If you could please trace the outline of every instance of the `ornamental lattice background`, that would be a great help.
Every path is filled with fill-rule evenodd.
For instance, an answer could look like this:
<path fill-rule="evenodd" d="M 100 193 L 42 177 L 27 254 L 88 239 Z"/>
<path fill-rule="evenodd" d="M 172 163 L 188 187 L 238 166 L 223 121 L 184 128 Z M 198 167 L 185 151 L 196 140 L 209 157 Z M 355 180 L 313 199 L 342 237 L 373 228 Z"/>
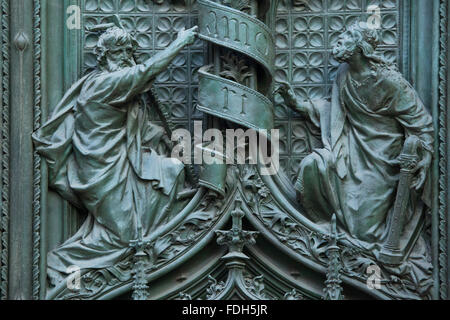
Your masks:
<path fill-rule="evenodd" d="M 393 62 L 397 61 L 399 53 L 398 0 L 304 0 L 305 5 L 293 8 L 290 0 L 281 0 L 276 23 L 276 79 L 292 82 L 298 95 L 318 98 L 327 96 L 338 65 L 330 55 L 330 50 L 335 40 L 345 27 L 360 19 L 370 5 L 378 5 L 381 10 L 382 45 L 379 52 Z M 195 0 L 191 0 L 192 6 L 176 5 L 166 0 L 163 5 L 156 5 L 150 0 L 82 0 L 83 25 L 87 26 L 102 23 L 112 14 L 119 14 L 127 29 L 135 35 L 139 44 L 138 59 L 144 59 L 163 49 L 176 38 L 178 30 L 183 27 L 187 28 L 197 24 L 197 8 Z M 198 87 L 198 78 L 196 72 L 207 60 L 206 44 L 198 40 L 194 45 L 184 50 L 174 61 L 170 68 L 158 77 L 156 83 L 161 101 L 172 107 L 172 115 L 175 123 L 180 127 L 193 129 L 193 120 L 202 120 L 203 114 L 195 110 Z M 277 97 L 276 118 L 276 128 L 280 129 L 280 151 L 282 165 L 293 180 L 300 162 L 318 143 L 313 134 L 315 130 L 307 130 L 298 115 L 281 106 Z M 97 34 L 83 32 L 83 72 L 95 66 L 96 62 L 93 49 L 97 41 Z"/>

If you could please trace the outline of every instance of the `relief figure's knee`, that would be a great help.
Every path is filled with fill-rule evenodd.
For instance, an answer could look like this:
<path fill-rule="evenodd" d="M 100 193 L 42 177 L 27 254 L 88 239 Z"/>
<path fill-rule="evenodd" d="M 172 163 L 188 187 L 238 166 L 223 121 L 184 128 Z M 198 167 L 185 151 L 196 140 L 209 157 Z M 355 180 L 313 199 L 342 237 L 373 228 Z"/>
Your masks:
<path fill-rule="evenodd" d="M 311 179 L 313 179 L 317 172 L 319 158 L 317 154 L 313 153 L 304 158 L 300 165 L 300 169 L 299 169 L 295 185 L 295 189 L 300 200 L 302 195 L 304 192 L 305 183 L 309 184 Z"/>

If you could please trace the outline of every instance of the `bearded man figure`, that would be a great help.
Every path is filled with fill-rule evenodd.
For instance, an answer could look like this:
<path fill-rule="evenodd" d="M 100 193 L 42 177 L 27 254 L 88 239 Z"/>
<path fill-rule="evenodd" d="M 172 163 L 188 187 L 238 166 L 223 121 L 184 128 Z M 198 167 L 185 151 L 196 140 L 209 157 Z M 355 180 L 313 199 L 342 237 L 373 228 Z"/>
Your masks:
<path fill-rule="evenodd" d="M 121 27 L 109 27 L 99 38 L 96 50 L 99 68 L 85 76 L 70 89 L 55 109 L 49 121 L 33 135 L 36 149 L 48 162 L 50 186 L 74 205 L 85 210 L 89 213 L 85 222 L 76 234 L 48 255 L 48 273 L 50 285 L 55 285 L 66 277 L 70 266 L 76 266 L 82 270 L 99 269 L 115 265 L 124 258 L 131 240 L 147 237 L 153 231 L 164 224 L 185 207 L 187 201 L 177 201 L 177 193 L 184 185 L 184 165 L 178 160 L 166 157 L 164 150 L 171 143 L 164 130 L 149 121 L 149 103 L 146 94 L 150 89 L 156 76 L 166 69 L 171 62 L 184 47 L 193 43 L 197 33 L 197 27 L 179 32 L 178 37 L 171 45 L 141 64 L 136 64 L 133 55 L 137 47 L 137 41 Z"/>
<path fill-rule="evenodd" d="M 333 86 L 331 100 L 315 100 L 301 101 L 297 99 L 291 86 L 285 82 L 278 90 L 288 106 L 302 114 L 320 129 L 323 148 L 315 150 L 302 161 L 295 187 L 299 198 L 312 220 L 318 223 L 330 222 L 332 214 L 337 215 L 338 223 L 354 242 L 377 255 L 387 238 L 396 196 L 400 173 L 398 158 L 408 137 L 417 136 L 420 142 L 420 160 L 415 168 L 410 201 L 404 221 L 402 243 L 407 243 L 416 237 L 412 259 L 418 258 L 421 271 L 416 274 L 419 279 L 425 279 L 430 270 L 431 266 L 425 253 L 425 243 L 410 225 L 419 216 L 423 215 L 424 207 L 430 205 L 429 183 L 425 183 L 432 159 L 434 130 L 431 116 L 412 87 L 402 76 L 396 68 L 374 53 L 379 42 L 379 33 L 358 22 L 341 35 L 333 52 L 336 59 L 342 63 L 338 70 Z"/>

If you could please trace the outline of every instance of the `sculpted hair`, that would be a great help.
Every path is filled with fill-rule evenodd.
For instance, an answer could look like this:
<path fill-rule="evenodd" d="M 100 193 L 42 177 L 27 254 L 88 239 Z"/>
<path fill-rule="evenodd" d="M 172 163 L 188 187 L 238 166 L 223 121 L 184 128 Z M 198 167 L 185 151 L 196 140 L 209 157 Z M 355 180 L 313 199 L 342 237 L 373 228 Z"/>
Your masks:
<path fill-rule="evenodd" d="M 134 52 L 137 49 L 138 45 L 134 37 L 124 29 L 117 27 L 113 27 L 108 29 L 102 34 L 100 36 L 94 51 L 97 57 L 97 61 L 99 66 L 104 66 L 106 63 L 106 53 L 110 50 L 118 47 L 122 47 L 131 44 Z"/>
<path fill-rule="evenodd" d="M 362 22 L 357 22 L 346 29 L 352 37 L 355 42 L 356 46 L 360 48 L 364 56 L 369 59 L 372 63 L 380 65 L 389 66 L 391 65 L 387 60 L 377 54 L 376 51 L 380 43 L 381 39 L 380 33 L 377 29 L 369 28 L 366 23 Z"/>

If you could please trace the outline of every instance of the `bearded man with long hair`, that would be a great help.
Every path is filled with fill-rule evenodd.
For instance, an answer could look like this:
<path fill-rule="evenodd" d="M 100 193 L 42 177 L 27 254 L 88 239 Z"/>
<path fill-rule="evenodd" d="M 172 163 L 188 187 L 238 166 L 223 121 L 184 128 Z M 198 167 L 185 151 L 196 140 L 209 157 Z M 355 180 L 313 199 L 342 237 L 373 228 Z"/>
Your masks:
<path fill-rule="evenodd" d="M 136 40 L 122 27 L 112 26 L 100 35 L 95 51 L 98 62 L 97 69 L 91 72 L 74 84 L 54 110 L 52 116 L 33 136 L 37 152 L 47 161 L 49 172 L 49 186 L 72 204 L 88 213 L 87 219 L 74 236 L 48 254 L 48 272 L 50 287 L 55 286 L 68 276 L 70 266 L 77 266 L 83 273 L 90 270 L 106 268 L 116 265 L 128 255 L 130 242 L 137 239 L 144 239 L 157 229 L 165 224 L 184 208 L 186 201 L 178 201 L 177 194 L 183 188 L 185 179 L 183 162 L 170 158 L 164 152 L 171 143 L 163 129 L 150 121 L 149 113 L 152 106 L 147 95 L 156 77 L 165 70 L 184 47 L 193 43 L 197 33 L 197 27 L 179 32 L 178 38 L 166 48 L 140 64 L 136 63 L 134 56 L 137 46 Z"/>

